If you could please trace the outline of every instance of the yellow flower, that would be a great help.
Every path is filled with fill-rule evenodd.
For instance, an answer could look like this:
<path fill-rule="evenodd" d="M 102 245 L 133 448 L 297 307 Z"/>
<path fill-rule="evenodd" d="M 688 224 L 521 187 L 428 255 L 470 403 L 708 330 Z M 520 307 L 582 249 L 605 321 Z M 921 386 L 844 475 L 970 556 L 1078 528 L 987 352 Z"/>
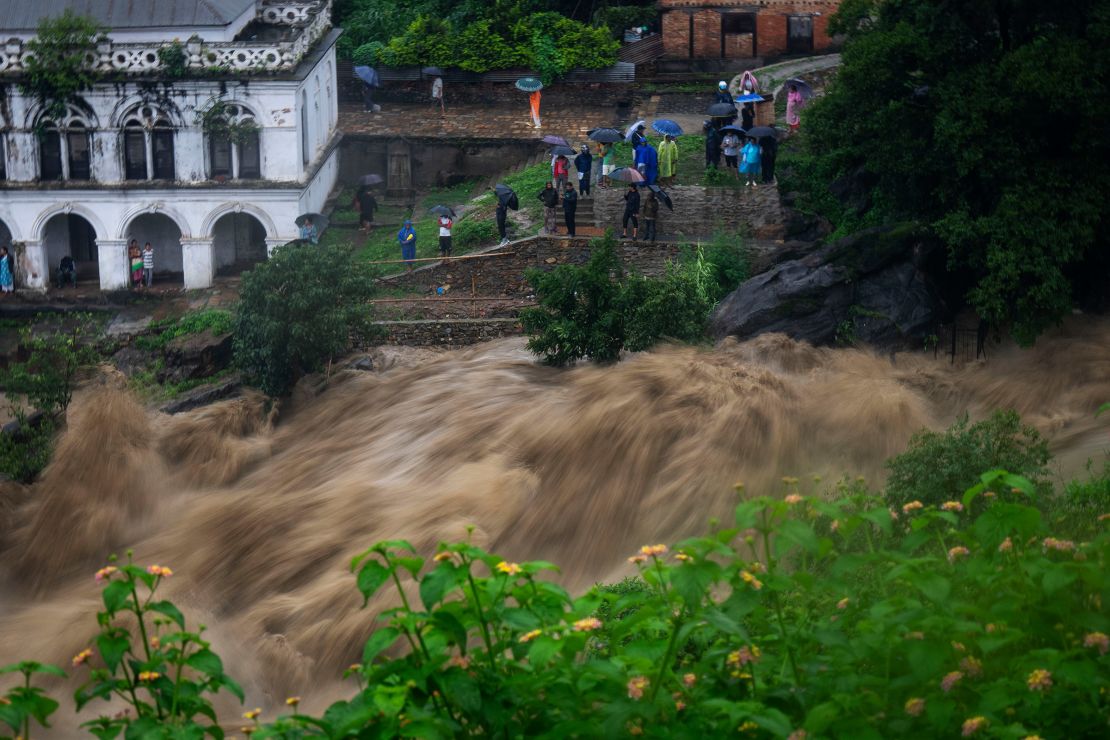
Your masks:
<path fill-rule="evenodd" d="M 1036 669 L 1029 674 L 1026 681 L 1028 687 L 1030 691 L 1041 692 L 1045 691 L 1053 685 L 1051 674 L 1048 670 L 1042 669 Z"/>
<path fill-rule="evenodd" d="M 954 671 L 945 675 L 940 682 L 940 686 L 943 692 L 947 693 L 963 678 L 964 674 L 958 671 Z"/>
<path fill-rule="evenodd" d="M 542 634 L 542 632 L 540 629 L 536 629 L 525 633 L 519 638 L 519 643 L 525 643 L 529 642 Z"/>
<path fill-rule="evenodd" d="M 72 664 L 75 667 L 79 666 L 87 662 L 93 653 L 91 649 L 86 648 L 73 657 Z"/>
<path fill-rule="evenodd" d="M 363 666 L 359 663 L 354 663 L 349 666 L 347 670 L 353 672 L 361 670 Z"/>
<path fill-rule="evenodd" d="M 692 673 L 686 673 L 683 677 L 683 684 L 688 688 L 693 687 L 696 681 L 696 675 Z"/>
<path fill-rule="evenodd" d="M 674 555 L 675 559 L 681 562 L 688 562 L 692 560 L 691 556 L 681 552 Z"/>
<path fill-rule="evenodd" d="M 150 644 L 151 648 L 156 649 L 160 648 L 160 638 L 157 636 L 153 636 L 150 640 Z"/>
<path fill-rule="evenodd" d="M 573 627 L 574 631 L 583 632 L 593 631 L 601 628 L 602 624 L 600 620 L 593 617 L 590 617 L 578 620 L 573 623 Z"/>
<path fill-rule="evenodd" d="M 654 557 L 668 553 L 668 547 L 663 544 L 657 544 L 655 545 L 646 545 L 640 548 L 640 552 L 642 555 Z"/>
<path fill-rule="evenodd" d="M 999 544 L 998 551 L 1001 552 L 1008 552 L 1012 550 L 1013 544 L 1010 537 L 1006 537 L 1000 545 Z"/>
<path fill-rule="evenodd" d="M 739 726 L 739 732 L 750 732 L 759 729 L 759 725 L 751 721 L 746 721 Z"/>
<path fill-rule="evenodd" d="M 912 698 L 906 701 L 904 708 L 907 715 L 914 717 L 920 716 L 924 710 L 925 706 L 925 700 L 920 698 Z"/>
<path fill-rule="evenodd" d="M 243 717 L 249 720 L 254 720 L 261 715 L 261 708 L 256 708 L 243 714 Z"/>
<path fill-rule="evenodd" d="M 451 559 L 452 553 L 448 551 L 442 551 L 433 555 L 433 560 L 436 562 L 443 562 Z"/>
<path fill-rule="evenodd" d="M 846 609 L 849 604 L 850 599 L 846 597 L 837 602 L 837 609 L 842 610 Z"/>
<path fill-rule="evenodd" d="M 647 559 L 646 555 L 638 554 L 628 558 L 628 562 L 634 564 L 639 564 L 644 563 Z"/>
<path fill-rule="evenodd" d="M 961 733 L 963 737 L 969 737 L 985 727 L 988 723 L 985 717 L 978 716 L 966 719 L 962 725 Z"/>
<path fill-rule="evenodd" d="M 675 707 L 676 711 L 681 711 L 685 709 L 686 705 L 681 699 L 675 701 Z"/>
<path fill-rule="evenodd" d="M 160 677 L 160 673 L 153 671 L 144 671 L 139 673 L 138 677 L 139 681 L 154 681 Z"/>
<path fill-rule="evenodd" d="M 959 666 L 969 677 L 974 678 L 980 676 L 982 673 L 982 662 L 978 659 L 972 656 L 966 656 L 959 662 Z"/>
<path fill-rule="evenodd" d="M 1026 736 L 1021 740 L 1042 740 L 1042 738 L 1038 735 L 1028 735 L 1030 736 Z"/>
<path fill-rule="evenodd" d="M 147 568 L 148 573 L 161 577 L 169 577 L 173 575 L 173 572 L 170 568 L 157 565 L 152 565 Z"/>
<path fill-rule="evenodd" d="M 962 512 L 964 508 L 961 502 L 955 501 L 947 501 L 940 506 L 943 511 L 954 512 Z"/>
<path fill-rule="evenodd" d="M 798 494 L 789 494 L 784 498 L 784 502 L 792 506 L 803 502 L 803 497 Z"/>
<path fill-rule="evenodd" d="M 965 557 L 971 553 L 965 546 L 956 546 L 949 549 L 948 554 L 948 558 L 950 562 L 954 562 L 961 557 Z"/>
<path fill-rule="evenodd" d="M 903 513 L 908 514 L 911 512 L 919 510 L 923 508 L 923 504 L 919 501 L 914 500 L 903 505 L 902 509 Z"/>
<path fill-rule="evenodd" d="M 100 569 L 95 573 L 95 582 L 100 583 L 109 578 L 114 573 L 118 571 L 117 566 L 107 566 Z"/>
<path fill-rule="evenodd" d="M 299 704 L 301 700 L 299 696 L 292 696 L 294 697 L 289 697 L 284 701 L 287 706 L 295 707 Z"/>
<path fill-rule="evenodd" d="M 496 570 L 507 575 L 516 575 L 523 571 L 522 570 L 521 566 L 515 563 L 511 563 L 503 561 L 496 565 Z"/>
<path fill-rule="evenodd" d="M 746 583 L 752 586 L 753 589 L 760 590 L 763 584 L 753 575 L 745 570 L 740 573 L 741 579 Z"/>
<path fill-rule="evenodd" d="M 1099 632 L 1093 632 L 1085 635 L 1084 639 L 1083 646 L 1087 648 L 1097 648 L 1101 655 L 1106 655 L 1110 647 L 1110 637 L 1103 633 Z"/>
<path fill-rule="evenodd" d="M 649 685 L 649 680 L 643 676 L 639 676 L 631 678 L 627 685 L 627 691 L 629 698 L 636 700 L 642 698 L 645 688 Z"/>

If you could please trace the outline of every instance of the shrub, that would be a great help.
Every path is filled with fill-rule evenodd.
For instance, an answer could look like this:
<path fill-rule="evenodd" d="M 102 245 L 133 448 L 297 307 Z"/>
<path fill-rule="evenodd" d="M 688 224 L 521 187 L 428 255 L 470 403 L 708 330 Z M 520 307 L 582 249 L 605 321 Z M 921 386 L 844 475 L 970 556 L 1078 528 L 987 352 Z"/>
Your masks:
<path fill-rule="evenodd" d="M 750 276 L 750 263 L 748 253 L 739 235 L 717 230 L 710 242 L 704 246 L 704 254 L 710 270 L 711 298 L 715 303 L 734 290 Z"/>
<path fill-rule="evenodd" d="M 88 313 L 72 317 L 55 319 L 34 333 L 31 327 L 26 327 L 20 331 L 20 345 L 27 353 L 27 361 L 10 364 L 7 369 L 0 372 L 0 386 L 10 395 L 16 394 L 24 396 L 31 407 L 49 415 L 64 414 L 71 400 L 78 371 L 97 362 L 101 357 L 97 344 L 103 337 L 99 326 Z"/>
<path fill-rule="evenodd" d="M 320 369 L 325 363 L 348 349 L 352 338 L 367 338 L 373 331 L 367 301 L 373 294 L 374 275 L 363 261 L 355 259 L 351 249 L 343 246 L 309 245 L 295 242 L 275 249 L 271 258 L 243 274 L 239 302 L 234 321 L 234 358 L 246 381 L 275 396 L 287 392 L 301 375 Z"/>
<path fill-rule="evenodd" d="M 452 235 L 453 249 L 459 251 L 467 251 L 486 243 L 496 242 L 499 236 L 495 220 L 489 219 L 478 220 L 474 219 L 464 219 L 455 224 Z"/>
<path fill-rule="evenodd" d="M 172 79 L 183 77 L 188 71 L 187 67 L 188 59 L 184 45 L 179 42 L 175 41 L 157 49 L 157 56 L 162 66 L 162 71 L 164 75 Z"/>
<path fill-rule="evenodd" d="M 13 415 L 19 426 L 19 431 L 11 434 L 0 432 L 0 475 L 24 483 L 31 483 L 46 466 L 50 459 L 53 448 L 54 435 L 57 430 L 57 425 L 52 416 L 42 415 L 36 418 L 29 417 L 22 409 L 17 409 Z"/>
<path fill-rule="evenodd" d="M 940 504 L 977 481 L 981 470 L 988 469 L 1006 469 L 1027 477 L 1044 490 L 1048 474 L 1046 466 L 1050 457 L 1047 443 L 1033 427 L 1024 425 L 1015 411 L 997 411 L 988 419 L 970 425 L 966 415 L 944 432 L 920 431 L 912 437 L 906 451 L 887 462 L 890 473 L 886 490 L 887 498 L 897 506 L 914 500 L 929 504 Z"/>
<path fill-rule="evenodd" d="M 699 251 L 693 259 L 679 265 L 668 263 L 663 277 L 656 279 L 637 276 L 628 279 L 623 286 L 622 302 L 625 309 L 625 348 L 631 352 L 648 349 L 664 337 L 687 342 L 697 341 L 703 337 L 707 318 L 715 302 L 711 297 L 710 266 Z"/>
<path fill-rule="evenodd" d="M 654 4 L 644 6 L 626 5 L 609 6 L 601 8 L 594 13 L 593 21 L 596 26 L 605 27 L 614 39 L 621 40 L 626 29 L 643 26 L 649 26 L 657 21 L 659 14 L 659 8 Z"/>
<path fill-rule="evenodd" d="M 90 18 L 77 15 L 67 8 L 59 17 L 43 17 L 38 26 L 35 37 L 26 43 L 31 54 L 27 57 L 20 87 L 25 94 L 34 96 L 43 109 L 44 117 L 59 118 L 65 116 L 68 104 L 80 103 L 80 93 L 91 88 L 98 75 L 88 67 L 87 57 L 95 54 L 97 37 L 104 29 Z"/>
<path fill-rule="evenodd" d="M 375 66 L 379 63 L 379 59 L 381 52 L 385 45 L 379 41 L 370 41 L 355 48 L 351 56 L 354 65 L 359 66 Z"/>
<path fill-rule="evenodd" d="M 182 336 L 201 333 L 209 329 L 215 335 L 228 334 L 233 328 L 234 320 L 231 311 L 217 309 L 204 309 L 197 311 L 189 312 L 180 316 L 150 323 L 148 333 L 135 339 L 135 344 L 138 348 L 150 351 L 161 350 L 172 340 Z"/>

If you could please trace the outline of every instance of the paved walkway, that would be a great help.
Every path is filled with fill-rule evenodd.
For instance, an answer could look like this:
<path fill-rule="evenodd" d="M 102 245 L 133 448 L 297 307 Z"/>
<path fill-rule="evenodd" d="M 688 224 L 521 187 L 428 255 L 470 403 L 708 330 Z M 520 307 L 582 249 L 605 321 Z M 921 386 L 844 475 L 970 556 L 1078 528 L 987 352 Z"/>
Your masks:
<path fill-rule="evenodd" d="M 545 135 L 553 134 L 569 138 L 572 142 L 584 140 L 586 131 L 596 127 L 614 124 L 615 108 L 577 108 L 572 111 L 555 109 L 542 112 L 542 128 L 537 129 L 532 126 L 526 102 L 517 109 L 509 109 L 503 106 L 493 107 L 474 104 L 457 104 L 449 107 L 445 116 L 425 105 L 403 104 L 383 104 L 380 113 L 365 113 L 359 105 L 341 105 L 339 117 L 339 128 L 347 135 L 365 135 L 492 139 L 538 139 Z"/>

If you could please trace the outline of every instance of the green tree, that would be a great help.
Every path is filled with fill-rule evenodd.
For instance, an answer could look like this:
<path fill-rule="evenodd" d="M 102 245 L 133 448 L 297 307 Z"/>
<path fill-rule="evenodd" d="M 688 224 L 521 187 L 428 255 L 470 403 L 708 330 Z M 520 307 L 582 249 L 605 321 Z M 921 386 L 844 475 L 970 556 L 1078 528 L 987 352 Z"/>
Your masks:
<path fill-rule="evenodd" d="M 1105 283 L 1091 276 L 1106 275 L 1108 246 L 1105 201 L 1110 188 L 1110 171 L 1092 164 L 1110 156 L 1110 135 L 1105 126 L 1110 110 L 1105 88 L 1110 62 L 1110 0 L 1047 4 L 1026 0 L 965 0 L 940 4 L 924 0 L 877 2 L 854 0 L 844 4 L 834 27 L 847 34 L 841 71 L 828 93 L 806 111 L 807 149 L 816 160 L 817 189 L 840 177 L 861 189 L 867 209 L 842 217 L 841 229 L 869 220 L 918 220 L 931 225 L 948 247 L 949 269 L 971 280 L 966 298 L 979 314 L 996 325 L 1008 325 L 1016 339 L 1026 344 L 1067 314 L 1077 300 L 1101 298 Z"/>
<path fill-rule="evenodd" d="M 65 114 L 67 105 L 81 102 L 80 93 L 91 88 L 98 76 L 88 65 L 89 56 L 95 54 L 97 36 L 105 30 L 92 19 L 77 15 L 67 8 L 61 16 L 43 19 L 37 28 L 36 36 L 26 43 L 32 54 L 26 63 L 20 86 L 24 94 L 34 96 L 48 118 L 59 118 Z"/>
<path fill-rule="evenodd" d="M 374 291 L 374 276 L 367 265 L 356 259 L 350 249 L 338 246 L 304 245 L 295 242 L 278 248 L 269 259 L 243 275 L 239 302 L 235 318 L 234 357 L 246 380 L 272 396 L 288 392 L 300 376 L 320 369 L 328 361 L 348 349 L 352 339 L 368 338 L 373 332 L 368 301 Z"/>

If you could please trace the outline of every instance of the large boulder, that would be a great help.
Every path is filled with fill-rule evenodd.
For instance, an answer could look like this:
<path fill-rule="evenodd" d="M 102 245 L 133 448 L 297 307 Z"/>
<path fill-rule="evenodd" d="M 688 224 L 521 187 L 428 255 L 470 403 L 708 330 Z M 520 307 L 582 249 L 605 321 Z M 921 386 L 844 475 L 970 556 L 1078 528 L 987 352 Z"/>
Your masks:
<path fill-rule="evenodd" d="M 164 350 L 165 369 L 159 375 L 159 382 L 179 382 L 183 380 L 209 377 L 228 367 L 231 363 L 233 337 L 232 333 L 216 334 L 209 328 L 199 333 L 182 336 L 169 341 Z"/>
<path fill-rule="evenodd" d="M 891 345 L 932 333 L 945 312 L 945 302 L 927 272 L 938 250 L 913 223 L 866 230 L 815 249 L 807 254 L 782 262 L 744 282 L 721 302 L 711 318 L 710 329 L 717 339 L 731 335 L 742 339 L 768 332 L 778 332 L 816 344 L 861 340 L 872 344 Z"/>

